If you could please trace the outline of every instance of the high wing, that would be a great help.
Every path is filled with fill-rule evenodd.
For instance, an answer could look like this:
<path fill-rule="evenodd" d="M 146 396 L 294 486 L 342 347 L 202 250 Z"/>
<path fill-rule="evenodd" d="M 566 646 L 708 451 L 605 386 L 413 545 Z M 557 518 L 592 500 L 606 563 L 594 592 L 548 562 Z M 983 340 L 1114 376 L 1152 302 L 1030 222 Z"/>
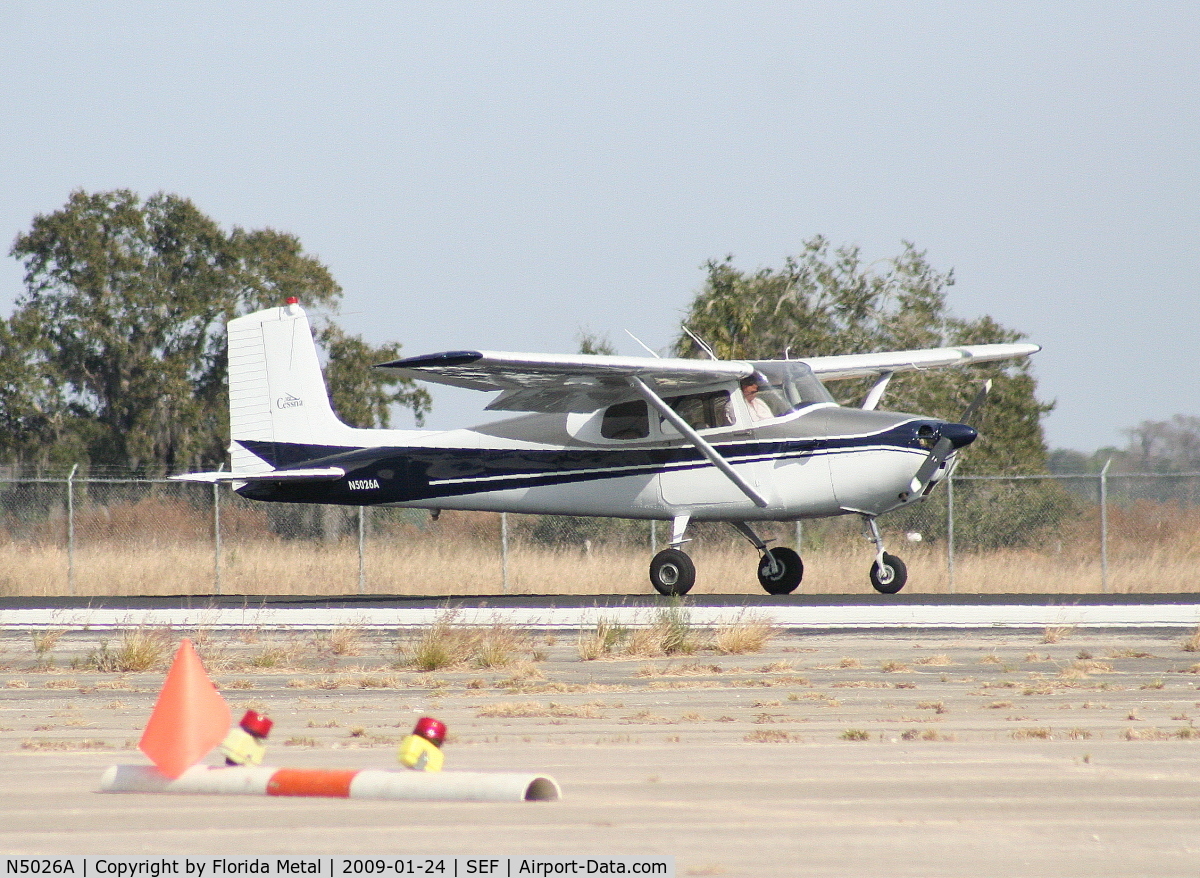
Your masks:
<path fill-rule="evenodd" d="M 566 355 L 470 351 L 451 351 L 397 360 L 378 365 L 409 378 L 483 391 L 502 391 L 485 409 L 497 411 L 586 413 L 639 396 L 632 379 L 642 379 L 661 396 L 681 395 L 752 374 L 755 367 L 751 362 L 586 355 Z M 1033 344 L 995 344 L 909 351 L 800 358 L 823 381 L 1000 360 L 1029 355 L 1041 349 Z"/>
<path fill-rule="evenodd" d="M 1011 343 L 981 345 L 907 351 L 800 358 L 823 381 L 882 375 L 884 374 L 972 364 L 1028 356 L 1041 350 L 1040 345 Z"/>
<path fill-rule="evenodd" d="M 588 412 L 641 396 L 632 379 L 641 379 L 663 396 L 681 395 L 752 374 L 754 367 L 748 362 L 589 355 L 564 355 L 468 351 L 454 351 L 397 360 L 378 365 L 410 378 L 472 389 L 503 392 L 487 406 L 487 410 L 531 412 Z"/>

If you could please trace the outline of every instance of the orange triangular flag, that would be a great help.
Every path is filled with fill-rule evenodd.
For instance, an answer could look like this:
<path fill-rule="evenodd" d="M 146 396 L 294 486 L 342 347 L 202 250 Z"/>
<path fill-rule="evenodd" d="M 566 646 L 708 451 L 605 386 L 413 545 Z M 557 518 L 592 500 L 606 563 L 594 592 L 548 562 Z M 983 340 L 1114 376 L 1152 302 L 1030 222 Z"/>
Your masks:
<path fill-rule="evenodd" d="M 201 759 L 224 739 L 231 724 L 231 715 L 227 704 L 207 675 L 199 657 L 188 638 L 183 638 L 138 746 L 153 761 L 161 773 L 175 779 Z"/>

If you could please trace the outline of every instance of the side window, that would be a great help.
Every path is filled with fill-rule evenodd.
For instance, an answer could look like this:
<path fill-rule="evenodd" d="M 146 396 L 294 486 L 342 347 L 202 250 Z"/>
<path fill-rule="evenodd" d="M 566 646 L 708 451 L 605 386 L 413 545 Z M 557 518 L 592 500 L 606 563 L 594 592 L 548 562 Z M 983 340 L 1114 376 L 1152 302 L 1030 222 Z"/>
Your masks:
<path fill-rule="evenodd" d="M 733 425 L 735 419 L 728 391 L 714 391 L 706 393 L 670 398 L 666 401 L 692 429 L 701 430 Z M 664 426 L 669 427 L 664 420 Z"/>
<path fill-rule="evenodd" d="M 612 405 L 605 411 L 601 426 L 601 434 L 604 438 L 622 440 L 647 438 L 649 431 L 649 421 L 647 405 L 642 399 Z"/>

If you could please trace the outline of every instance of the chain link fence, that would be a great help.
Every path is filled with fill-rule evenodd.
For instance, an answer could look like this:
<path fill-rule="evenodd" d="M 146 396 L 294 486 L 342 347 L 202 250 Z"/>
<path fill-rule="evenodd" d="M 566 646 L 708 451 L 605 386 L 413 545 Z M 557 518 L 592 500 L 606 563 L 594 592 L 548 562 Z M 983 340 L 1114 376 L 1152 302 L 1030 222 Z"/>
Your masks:
<path fill-rule="evenodd" d="M 220 487 L 185 482 L 70 478 L 0 478 L 0 595 L 348 595 L 621 594 L 649 592 L 648 559 L 669 540 L 669 522 L 445 511 L 435 518 L 425 510 L 255 503 Z M 1004 477 L 958 476 L 943 485 L 925 502 L 879 519 L 890 550 L 908 563 L 910 593 L 1140 593 L 1200 591 L 1200 473 L 1104 475 Z M 866 577 L 874 552 L 855 515 L 834 519 L 759 524 L 755 529 L 774 544 L 799 548 L 807 568 L 799 593 L 850 593 L 871 591 Z M 685 547 L 698 566 L 696 593 L 761 593 L 755 574 L 757 555 L 748 543 L 725 524 L 693 523 Z"/>

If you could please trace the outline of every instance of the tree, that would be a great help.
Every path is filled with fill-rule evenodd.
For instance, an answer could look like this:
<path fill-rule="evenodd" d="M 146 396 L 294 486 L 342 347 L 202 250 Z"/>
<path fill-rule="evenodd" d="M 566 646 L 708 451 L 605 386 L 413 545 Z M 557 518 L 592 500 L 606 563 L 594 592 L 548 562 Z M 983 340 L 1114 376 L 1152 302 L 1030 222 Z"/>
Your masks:
<path fill-rule="evenodd" d="M 417 426 L 423 425 L 425 415 L 431 407 L 431 396 L 425 388 L 417 386 L 411 381 L 374 368 L 374 365 L 399 359 L 401 347 L 397 342 L 372 348 L 359 337 L 348 334 L 331 321 L 317 331 L 317 342 L 329 354 L 325 377 L 332 406 L 342 420 L 354 426 L 371 427 L 390 427 L 392 406 L 398 406 L 412 410 Z"/>
<path fill-rule="evenodd" d="M 1023 334 L 1003 327 L 987 316 L 969 322 L 952 316 L 947 305 L 946 289 L 954 284 L 953 272 L 939 272 L 930 266 L 924 253 L 905 241 L 901 255 L 881 263 L 864 264 L 858 247 L 832 248 L 820 235 L 806 242 L 800 255 L 786 258 L 784 268 L 745 273 L 734 266 L 732 256 L 706 263 L 707 279 L 688 309 L 683 324 L 711 346 L 719 357 L 729 359 L 771 359 L 1019 341 Z M 993 391 L 976 421 L 982 435 L 964 460 L 963 472 L 1043 472 L 1047 453 L 1039 419 L 1053 407 L 1036 399 L 1036 385 L 1027 359 L 961 369 L 897 374 L 889 386 L 883 408 L 957 419 L 985 379 L 993 378 Z M 832 382 L 829 389 L 847 404 L 858 405 L 871 381 Z M 702 356 L 699 346 L 682 331 L 674 346 L 679 356 Z"/>
<path fill-rule="evenodd" d="M 0 421 L 0 452 L 15 462 L 45 466 L 65 457 L 149 475 L 219 464 L 228 441 L 224 322 L 235 316 L 297 296 L 307 307 L 334 314 L 342 291 L 320 260 L 306 254 L 296 236 L 269 229 L 224 231 L 186 198 L 160 192 L 143 201 L 130 190 L 90 193 L 74 191 L 63 209 L 34 218 L 30 231 L 18 236 L 10 252 L 25 265 L 25 290 L 0 336 L 5 355 L 3 399 L 14 406 Z M 327 350 L 338 355 L 335 401 L 350 407 L 349 392 L 371 385 L 371 403 L 350 416 L 371 418 L 363 427 L 387 418 L 380 401 L 388 398 L 411 407 L 419 419 L 428 408 L 428 398 L 393 376 L 376 373 L 374 382 L 348 379 L 367 367 L 355 358 L 370 358 L 378 352 L 338 329 L 330 320 L 320 333 Z"/>
<path fill-rule="evenodd" d="M 1173 473 L 1189 473 L 1200 472 L 1200 416 L 1176 415 L 1166 421 L 1146 421 L 1125 431 L 1129 437 L 1129 443 L 1121 462 L 1121 469 L 1134 472 Z"/>
<path fill-rule="evenodd" d="M 594 333 L 581 327 L 576 336 L 579 346 L 579 353 L 587 355 L 616 355 L 616 350 L 607 334 Z"/>

